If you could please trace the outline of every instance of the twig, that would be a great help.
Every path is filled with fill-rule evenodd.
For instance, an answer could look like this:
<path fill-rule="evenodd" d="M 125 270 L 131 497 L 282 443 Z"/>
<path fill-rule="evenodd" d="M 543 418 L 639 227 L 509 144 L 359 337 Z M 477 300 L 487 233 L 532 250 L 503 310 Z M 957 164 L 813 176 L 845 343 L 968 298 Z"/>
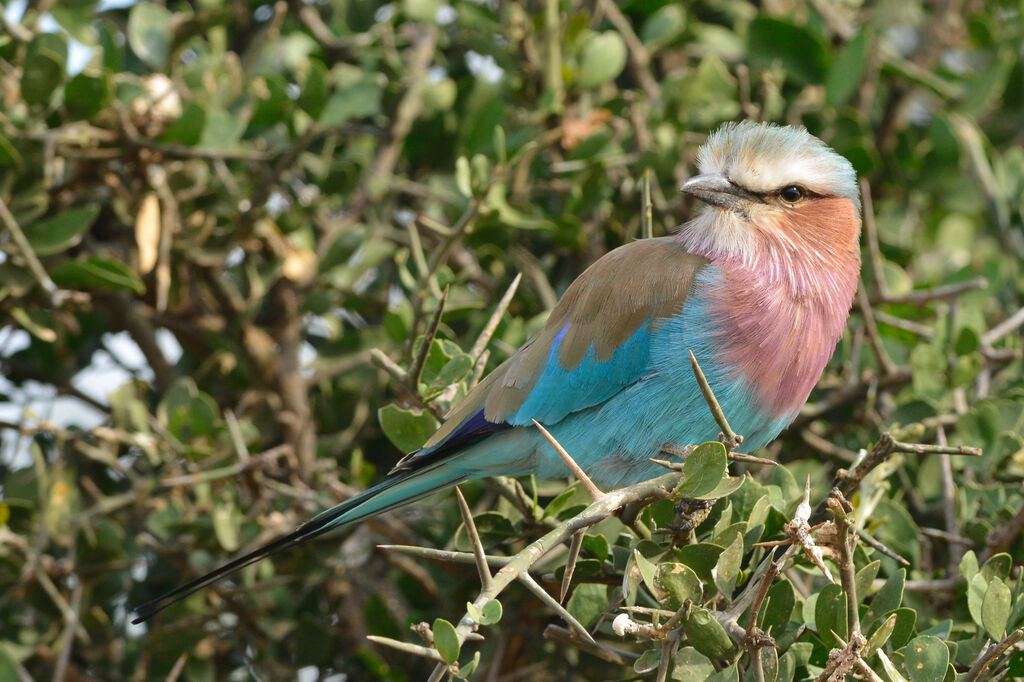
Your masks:
<path fill-rule="evenodd" d="M 539 423 L 536 419 L 531 419 L 534 425 L 548 441 L 561 457 L 569 469 L 580 481 L 587 490 L 595 502 L 598 501 L 604 497 L 604 493 L 597 487 L 586 473 L 575 461 L 564 448 L 544 426 Z"/>
<path fill-rule="evenodd" d="M 656 100 L 660 95 L 661 88 L 650 72 L 649 67 L 651 59 L 646 47 L 636 34 L 630 21 L 613 0 L 599 0 L 599 7 L 603 10 L 609 21 L 619 32 L 627 46 L 634 73 L 639 83 L 650 101 Z"/>
<path fill-rule="evenodd" d="M 985 347 L 990 347 L 1002 338 L 1015 330 L 1024 324 L 1024 308 L 1021 308 L 1011 316 L 984 334 L 980 340 L 981 345 Z"/>
<path fill-rule="evenodd" d="M 651 189 L 650 170 L 646 169 L 643 174 L 642 179 L 642 200 L 641 223 L 642 227 L 641 234 L 641 238 L 648 239 L 653 237 L 653 214 L 651 200 Z"/>
<path fill-rule="evenodd" d="M 924 339 L 929 340 L 934 338 L 935 334 L 934 330 L 926 325 L 892 315 L 883 311 L 872 309 L 872 313 L 875 317 L 876 321 L 914 334 Z"/>
<path fill-rule="evenodd" d="M 689 351 L 692 369 L 704 398 L 709 407 L 716 422 L 722 430 L 722 441 L 728 452 L 734 449 L 743 442 L 743 437 L 735 433 L 730 426 L 727 419 L 714 394 L 692 350 Z"/>
<path fill-rule="evenodd" d="M 866 241 L 868 246 L 869 259 L 871 263 L 876 286 L 879 296 L 886 297 L 888 293 L 883 270 L 883 260 L 881 255 L 877 227 L 874 214 L 870 183 L 862 177 L 860 184 L 862 203 L 862 216 Z"/>
<path fill-rule="evenodd" d="M 411 364 L 405 375 L 404 383 L 412 392 L 418 392 L 418 388 L 420 377 L 443 314 L 450 287 L 446 285 L 434 313 L 425 330 L 424 335 Z"/>
<path fill-rule="evenodd" d="M 981 679 L 982 673 L 1000 656 L 1011 647 L 1024 638 L 1024 629 L 1017 629 L 1005 637 L 1002 641 L 995 645 L 985 647 L 980 654 L 967 673 L 964 682 L 974 682 Z"/>
<path fill-rule="evenodd" d="M 833 489 L 830 493 L 827 502 L 835 520 L 837 532 L 835 538 L 835 544 L 838 550 L 838 560 L 841 585 L 846 597 L 848 632 L 853 636 L 860 635 L 860 625 L 858 609 L 859 600 L 857 595 L 853 554 L 853 544 L 858 536 L 850 531 L 855 527 L 851 515 L 853 507 L 838 490 Z"/>
<path fill-rule="evenodd" d="M 47 295 L 53 307 L 60 307 L 69 297 L 71 293 L 60 290 L 47 273 L 27 238 L 2 197 L 0 197 L 0 218 L 11 234 L 14 242 L 24 258 L 29 268 L 37 282 Z"/>
<path fill-rule="evenodd" d="M 877 305 L 889 303 L 901 303 L 919 305 L 926 304 L 936 300 L 947 300 L 955 298 L 969 291 L 987 288 L 988 282 L 983 276 L 962 282 L 938 286 L 928 289 L 911 291 L 904 294 L 889 294 L 884 297 L 877 295 L 870 299 L 871 305 Z"/>
<path fill-rule="evenodd" d="M 548 625 L 543 632 L 544 638 L 559 643 L 568 644 L 608 662 L 626 666 L 639 657 L 637 653 L 611 647 L 601 643 L 592 643 L 578 636 L 570 630 L 554 625 Z"/>
<path fill-rule="evenodd" d="M 862 280 L 857 291 L 857 302 L 863 319 L 866 332 L 873 351 L 881 367 L 883 376 L 894 374 L 899 368 L 886 351 L 878 329 L 868 297 Z"/>
<path fill-rule="evenodd" d="M 994 555 L 1007 550 L 1024 530 L 1024 504 L 1010 520 L 989 532 L 986 538 L 986 547 L 980 559 L 982 561 Z"/>

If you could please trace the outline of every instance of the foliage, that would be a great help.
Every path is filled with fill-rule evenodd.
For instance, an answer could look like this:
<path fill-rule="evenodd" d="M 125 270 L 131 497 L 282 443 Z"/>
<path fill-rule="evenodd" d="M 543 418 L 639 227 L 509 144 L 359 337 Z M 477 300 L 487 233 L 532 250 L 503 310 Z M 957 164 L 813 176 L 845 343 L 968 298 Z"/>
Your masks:
<path fill-rule="evenodd" d="M 434 0 L 101 5 L 85 0 L 6 12 L 0 40 L 0 356 L 6 405 L 35 405 L 4 412 L 0 515 L 0 678 L 293 679 L 301 667 L 321 678 L 419 680 L 442 659 L 459 676 L 520 672 L 532 679 L 622 679 L 645 674 L 680 680 L 814 679 L 860 630 L 862 660 L 885 680 L 1024 677 L 1021 646 L 982 650 L 1024 624 L 1024 388 L 1020 326 L 1024 319 L 1024 70 L 1021 7 L 1011 3 L 698 3 Z M 805 125 L 854 162 L 865 184 L 864 294 L 824 379 L 793 426 L 766 453 L 784 466 L 733 462 L 731 482 L 683 471 L 646 490 L 649 507 L 600 521 L 569 545 L 577 550 L 566 609 L 596 640 L 560 627 L 554 600 L 569 554 L 554 552 L 533 566 L 532 581 L 479 603 L 470 532 L 450 494 L 340 532 L 333 540 L 279 555 L 185 601 L 145 626 L 130 626 L 130 608 L 285 530 L 379 479 L 401 453 L 424 440 L 453 401 L 527 339 L 573 277 L 608 249 L 648 232 L 640 202 L 648 170 L 653 234 L 667 234 L 696 208 L 674 188 L 692 172 L 694 152 L 710 128 L 743 116 Z M 579 486 L 526 480 L 464 485 L 484 552 L 503 561 L 577 518 L 592 502 Z M 835 586 L 802 550 L 771 576 L 769 556 L 797 515 L 806 480 L 833 536 L 816 536 Z M 878 453 L 877 466 L 841 499 L 826 497 L 862 448 Z M 437 562 L 373 549 L 382 542 L 463 552 L 462 559 Z M 420 622 L 422 659 L 386 646 Z M 982 457 L 951 456 L 910 446 L 945 442 L 983 448 Z M 83 70 L 67 71 L 71 37 L 93 50 Z M 114 390 L 101 390 L 97 365 L 126 377 Z M 685 498 L 720 497 L 713 505 L 666 498 L 682 479 Z M 845 529 L 852 524 L 861 538 L 843 559 Z M 468 641 L 464 607 L 486 640 Z M 693 462 L 723 461 L 713 443 Z M 38 396 L 60 396 L 50 414 L 39 408 Z"/>

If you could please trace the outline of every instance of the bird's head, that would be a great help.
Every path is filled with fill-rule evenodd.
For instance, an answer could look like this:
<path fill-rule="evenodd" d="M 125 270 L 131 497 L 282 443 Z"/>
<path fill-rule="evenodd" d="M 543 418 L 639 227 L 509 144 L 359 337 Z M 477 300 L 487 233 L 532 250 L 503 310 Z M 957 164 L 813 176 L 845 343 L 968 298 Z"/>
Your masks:
<path fill-rule="evenodd" d="M 728 123 L 710 136 L 698 152 L 697 163 L 699 174 L 687 180 L 680 189 L 707 204 L 707 208 L 684 228 L 683 238 L 692 249 L 703 254 L 739 258 L 746 261 L 767 251 L 783 254 L 804 251 L 810 256 L 824 256 L 837 251 L 856 252 L 860 225 L 860 203 L 855 172 L 851 164 L 804 128 L 752 122 Z"/>

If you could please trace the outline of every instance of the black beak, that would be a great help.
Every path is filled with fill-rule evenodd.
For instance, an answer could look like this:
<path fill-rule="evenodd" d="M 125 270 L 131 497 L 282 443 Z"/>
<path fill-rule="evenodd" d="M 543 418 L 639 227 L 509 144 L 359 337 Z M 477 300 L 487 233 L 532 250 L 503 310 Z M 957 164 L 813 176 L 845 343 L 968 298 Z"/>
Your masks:
<path fill-rule="evenodd" d="M 761 201 L 759 197 L 731 181 L 725 173 L 714 173 L 694 176 L 685 181 L 679 190 L 686 193 L 707 204 L 717 206 L 746 214 L 746 204 L 753 201 Z"/>

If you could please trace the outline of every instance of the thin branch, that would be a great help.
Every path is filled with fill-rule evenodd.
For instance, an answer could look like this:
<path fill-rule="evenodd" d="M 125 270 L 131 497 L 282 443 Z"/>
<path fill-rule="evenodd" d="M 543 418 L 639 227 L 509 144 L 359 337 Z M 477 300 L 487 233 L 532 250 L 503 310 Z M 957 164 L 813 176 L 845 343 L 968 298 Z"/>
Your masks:
<path fill-rule="evenodd" d="M 592 643 L 576 635 L 573 631 L 554 625 L 548 625 L 543 632 L 544 638 L 559 643 L 570 645 L 605 661 L 620 665 L 628 665 L 639 657 L 637 653 L 611 647 L 601 643 Z"/>
<path fill-rule="evenodd" d="M 1024 638 L 1024 629 L 1017 629 L 1005 637 L 1002 641 L 995 645 L 991 646 L 986 646 L 982 651 L 967 673 L 964 682 L 974 682 L 981 679 L 982 673 L 999 657 L 1011 647 Z"/>
<path fill-rule="evenodd" d="M 871 264 L 875 281 L 875 285 L 880 295 L 885 298 L 888 294 L 884 276 L 883 260 L 881 255 L 877 227 L 874 214 L 870 183 L 862 177 L 860 184 L 862 203 L 862 215 L 866 241 L 868 246 L 869 260 Z"/>
<path fill-rule="evenodd" d="M 1011 316 L 987 332 L 982 336 L 980 341 L 982 346 L 986 347 L 990 347 L 1003 337 L 1009 334 L 1024 324 L 1024 308 L 1021 308 Z"/>
<path fill-rule="evenodd" d="M 24 258 L 34 278 L 47 295 L 53 307 L 60 307 L 69 297 L 71 293 L 60 290 L 49 276 L 17 221 L 9 209 L 5 201 L 0 196 L 0 218 L 11 234 L 14 242 Z"/>
<path fill-rule="evenodd" d="M 424 335 L 405 377 L 404 382 L 412 391 L 417 392 L 420 378 L 433 341 L 442 317 L 449 292 L 449 286 L 446 285 L 434 313 L 425 330 Z"/>
<path fill-rule="evenodd" d="M 899 303 L 919 305 L 923 305 L 936 300 L 946 300 L 953 299 L 969 291 L 987 288 L 988 282 L 983 276 L 962 282 L 938 286 L 927 289 L 910 291 L 904 294 L 889 294 L 884 297 L 877 295 L 870 299 L 871 305 L 877 305 L 889 303 Z"/>
<path fill-rule="evenodd" d="M 883 342 L 879 333 L 878 327 L 862 280 L 857 291 L 857 303 L 863 319 L 866 332 L 873 351 L 881 367 L 883 375 L 891 375 L 897 372 L 898 367 L 885 349 Z"/>

